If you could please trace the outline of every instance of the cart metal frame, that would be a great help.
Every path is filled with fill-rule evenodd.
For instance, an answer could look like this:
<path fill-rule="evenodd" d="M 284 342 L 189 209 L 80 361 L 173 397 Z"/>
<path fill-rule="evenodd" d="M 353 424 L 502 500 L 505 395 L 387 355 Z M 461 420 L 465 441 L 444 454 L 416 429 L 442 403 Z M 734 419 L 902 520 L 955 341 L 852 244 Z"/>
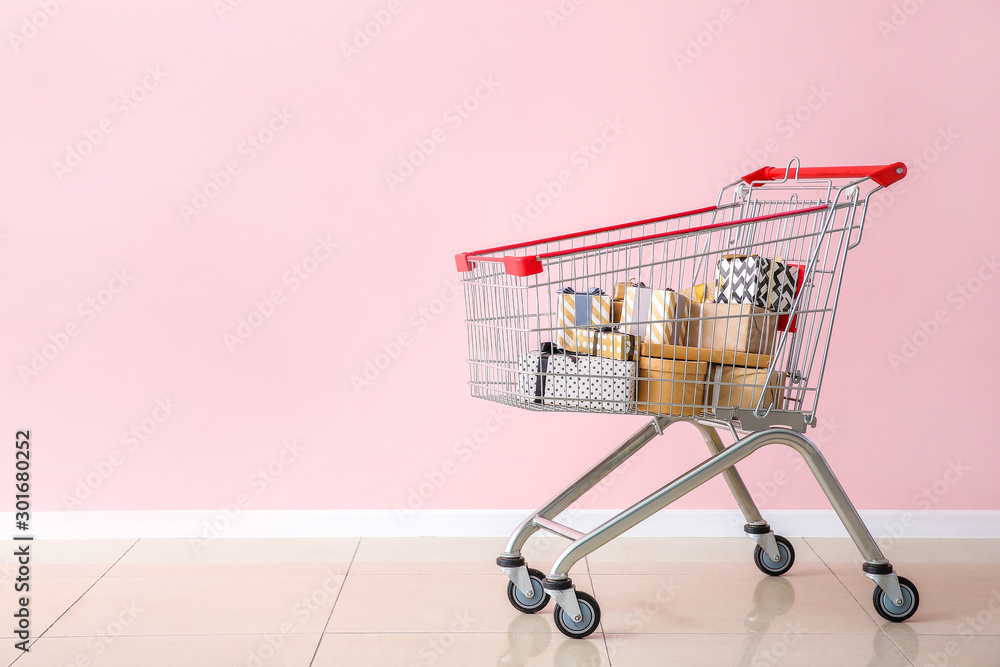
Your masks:
<path fill-rule="evenodd" d="M 722 474 L 745 520 L 744 532 L 756 542 L 755 563 L 765 574 L 783 575 L 794 562 L 794 548 L 785 538 L 776 535 L 762 517 L 735 465 L 766 445 L 785 445 L 802 456 L 864 559 L 861 571 L 876 583 L 872 604 L 881 616 L 890 621 L 904 621 L 915 613 L 920 597 L 912 582 L 898 576 L 875 542 L 820 450 L 803 433 L 816 423 L 816 412 L 847 253 L 861 242 L 870 196 L 906 176 L 903 163 L 872 166 L 803 168 L 795 158 L 784 168 L 764 167 L 723 188 L 716 206 L 577 233 L 456 255 L 457 268 L 464 273 L 466 315 L 470 350 L 470 384 L 474 396 L 526 409 L 650 414 L 653 418 L 579 478 L 525 519 L 514 531 L 496 563 L 509 580 L 508 597 L 517 610 L 533 614 L 554 598 L 556 626 L 565 634 L 579 639 L 598 628 L 601 610 L 591 595 L 577 592 L 568 573 L 577 562 L 717 475 Z M 767 385 L 773 377 L 788 378 L 789 390 L 778 407 L 764 404 L 764 391 L 751 408 L 684 404 L 682 411 L 664 414 L 664 406 L 632 400 L 596 403 L 589 400 L 527 401 L 515 390 L 518 355 L 536 348 L 544 335 L 554 336 L 552 292 L 560 284 L 594 278 L 606 279 L 630 271 L 644 271 L 661 285 L 706 278 L 712 260 L 728 250 L 790 252 L 801 263 L 800 283 L 767 368 Z M 695 426 L 708 446 L 710 457 L 586 534 L 556 521 L 559 515 L 669 427 L 682 422 Z M 571 541 L 545 575 L 529 568 L 521 552 L 527 540 L 540 529 Z M 726 428 L 735 442 L 725 447 L 718 429 Z"/>

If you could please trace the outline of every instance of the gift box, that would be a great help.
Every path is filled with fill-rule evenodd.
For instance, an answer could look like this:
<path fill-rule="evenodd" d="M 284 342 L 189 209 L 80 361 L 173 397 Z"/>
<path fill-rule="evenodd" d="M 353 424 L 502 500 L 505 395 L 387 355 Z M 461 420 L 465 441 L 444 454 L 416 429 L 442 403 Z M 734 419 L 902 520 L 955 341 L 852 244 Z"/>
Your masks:
<path fill-rule="evenodd" d="M 519 356 L 518 361 L 517 388 L 517 401 L 521 403 L 542 403 L 546 382 L 549 360 L 552 353 L 551 343 L 544 343 L 540 351 L 531 351 Z"/>
<path fill-rule="evenodd" d="M 612 319 L 614 323 L 623 323 L 623 309 L 626 290 L 629 285 L 645 287 L 644 283 L 639 282 L 635 279 L 631 279 L 627 282 L 614 283 L 612 295 L 613 296 L 612 307 Z"/>
<path fill-rule="evenodd" d="M 578 293 L 570 286 L 557 293 L 557 346 L 571 352 L 578 352 L 584 354 L 595 354 L 597 345 L 596 332 L 597 327 L 612 324 L 612 312 L 611 297 L 607 296 L 598 288 L 591 288 L 584 292 Z"/>
<path fill-rule="evenodd" d="M 742 352 L 770 354 L 774 346 L 778 314 L 749 304 L 737 303 L 706 303 L 691 303 L 692 322 L 688 334 L 688 343 L 703 348 L 727 350 Z"/>
<path fill-rule="evenodd" d="M 637 336 L 621 332 L 609 331 L 600 331 L 598 337 L 597 354 L 603 357 L 619 360 L 634 361 L 638 355 L 639 341 Z"/>
<path fill-rule="evenodd" d="M 593 356 L 580 356 L 564 354 L 551 355 L 549 362 L 549 375 L 544 388 L 543 403 L 585 410 L 598 410 L 612 412 L 633 412 L 635 408 L 635 398 L 637 367 L 636 361 L 625 361 Z"/>
<path fill-rule="evenodd" d="M 704 283 L 679 291 L 683 296 L 687 297 L 692 304 L 714 300 L 716 295 L 716 282 Z"/>
<path fill-rule="evenodd" d="M 782 409 L 784 395 L 785 373 L 777 370 L 771 373 L 770 382 L 767 381 L 768 368 L 758 368 L 722 365 L 713 365 L 711 369 L 710 403 L 712 408 L 727 407 L 755 409 L 763 392 L 764 398 L 760 408 L 765 411 L 771 408 Z"/>
<path fill-rule="evenodd" d="M 716 300 L 721 303 L 745 303 L 779 313 L 786 313 L 790 311 L 795 298 L 798 270 L 780 259 L 770 259 L 755 255 L 726 255 L 719 260 L 716 267 L 716 277 L 718 285 Z"/>
<path fill-rule="evenodd" d="M 730 350 L 682 346 L 660 345 L 652 345 L 640 341 L 640 356 L 671 360 L 681 360 L 747 367 L 765 367 L 769 365 L 771 356 L 767 354 L 757 354 Z"/>
<path fill-rule="evenodd" d="M 641 356 L 638 363 L 639 369 L 639 379 L 637 385 L 637 410 L 641 413 L 691 416 L 703 412 L 706 408 L 706 382 L 709 365 L 707 361 L 690 361 Z"/>
<path fill-rule="evenodd" d="M 684 345 L 686 340 L 687 319 L 689 315 L 689 300 L 684 296 L 672 290 L 658 290 L 630 284 L 625 287 L 625 296 L 622 317 L 626 332 L 638 336 L 647 343 L 656 344 Z"/>

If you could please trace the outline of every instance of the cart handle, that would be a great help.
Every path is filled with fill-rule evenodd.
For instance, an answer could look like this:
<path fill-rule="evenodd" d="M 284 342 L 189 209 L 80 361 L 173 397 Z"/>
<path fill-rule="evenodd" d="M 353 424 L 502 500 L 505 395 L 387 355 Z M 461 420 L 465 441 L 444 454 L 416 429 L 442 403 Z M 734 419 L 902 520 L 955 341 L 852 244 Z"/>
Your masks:
<path fill-rule="evenodd" d="M 906 166 L 902 161 L 887 165 L 860 166 L 848 167 L 800 167 L 789 169 L 774 167 L 763 167 L 744 176 L 742 180 L 748 183 L 767 181 L 784 180 L 789 177 L 800 179 L 870 178 L 881 186 L 886 187 L 904 178 L 906 174 Z"/>
<path fill-rule="evenodd" d="M 506 256 L 492 257 L 462 253 L 456 255 L 456 262 L 459 272 L 471 271 L 473 262 L 488 262 L 503 263 L 505 273 L 520 277 L 525 277 L 543 272 L 542 260 L 623 245 L 628 245 L 705 231 L 725 228 L 733 226 L 813 213 L 829 209 L 830 205 L 820 205 L 787 212 L 781 212 L 678 230 L 575 248 L 524 256 Z M 523 246 L 510 246 L 514 248 Z"/>

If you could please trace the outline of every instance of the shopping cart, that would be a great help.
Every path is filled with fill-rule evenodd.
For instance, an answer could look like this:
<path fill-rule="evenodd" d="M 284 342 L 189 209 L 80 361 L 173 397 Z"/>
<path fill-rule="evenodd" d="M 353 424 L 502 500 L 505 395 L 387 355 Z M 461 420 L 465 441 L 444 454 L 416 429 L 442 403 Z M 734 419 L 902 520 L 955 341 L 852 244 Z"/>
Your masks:
<path fill-rule="evenodd" d="M 496 563 L 509 580 L 508 597 L 515 609 L 535 613 L 555 599 L 554 621 L 568 637 L 585 638 L 600 625 L 600 609 L 593 596 L 576 590 L 568 572 L 578 561 L 721 472 L 745 519 L 744 532 L 755 540 L 754 564 L 766 575 L 782 575 L 792 567 L 796 555 L 790 541 L 774 533 L 757 508 L 734 465 L 765 445 L 784 444 L 802 455 L 865 560 L 862 571 L 876 583 L 872 601 L 878 614 L 890 621 L 904 621 L 915 613 L 920 599 L 913 583 L 897 574 L 881 552 L 820 451 L 803 433 L 814 424 L 846 256 L 861 241 L 870 195 L 906 176 L 905 164 L 804 169 L 795 158 L 784 168 L 764 167 L 723 188 L 716 205 L 676 214 L 456 255 L 456 266 L 463 275 L 471 393 L 476 397 L 529 410 L 654 415 L 650 422 L 519 525 Z M 681 422 L 696 426 L 712 454 L 707 460 L 599 526 L 583 534 L 554 519 L 668 427 Z M 571 541 L 546 574 L 528 567 L 520 550 L 539 528 Z M 725 447 L 719 429 L 729 432 L 735 442 Z"/>

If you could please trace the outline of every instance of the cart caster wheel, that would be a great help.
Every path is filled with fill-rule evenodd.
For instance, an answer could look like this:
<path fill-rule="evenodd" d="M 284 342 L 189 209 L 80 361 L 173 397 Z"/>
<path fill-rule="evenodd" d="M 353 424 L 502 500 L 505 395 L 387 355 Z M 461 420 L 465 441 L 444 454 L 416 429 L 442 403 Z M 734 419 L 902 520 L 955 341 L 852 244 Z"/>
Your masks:
<path fill-rule="evenodd" d="M 529 599 L 515 586 L 513 582 L 509 582 L 507 592 L 509 600 L 515 609 L 523 613 L 531 614 L 541 610 L 548 604 L 550 597 L 544 590 L 541 583 L 545 576 L 541 571 L 532 568 L 528 568 L 528 573 L 532 584 L 533 596 Z"/>
<path fill-rule="evenodd" d="M 892 622 L 901 622 L 907 620 L 916 612 L 919 602 L 918 591 L 912 582 L 902 576 L 898 578 L 904 604 L 898 606 L 893 602 L 880 586 L 876 585 L 873 594 L 873 604 L 876 611 L 882 618 Z"/>
<path fill-rule="evenodd" d="M 555 623 L 560 632 L 570 638 L 579 639 L 587 637 L 597 629 L 601 618 L 601 612 L 596 600 L 589 594 L 582 592 L 576 592 L 577 598 L 581 609 L 582 617 L 580 621 L 575 621 L 557 604 L 553 611 Z"/>
<path fill-rule="evenodd" d="M 785 537 L 776 534 L 775 537 L 780 557 L 778 561 L 774 561 L 759 545 L 755 548 L 754 557 L 754 562 L 760 571 L 771 576 L 780 576 L 790 570 L 794 562 L 795 557 L 795 553 L 791 543 Z"/>

